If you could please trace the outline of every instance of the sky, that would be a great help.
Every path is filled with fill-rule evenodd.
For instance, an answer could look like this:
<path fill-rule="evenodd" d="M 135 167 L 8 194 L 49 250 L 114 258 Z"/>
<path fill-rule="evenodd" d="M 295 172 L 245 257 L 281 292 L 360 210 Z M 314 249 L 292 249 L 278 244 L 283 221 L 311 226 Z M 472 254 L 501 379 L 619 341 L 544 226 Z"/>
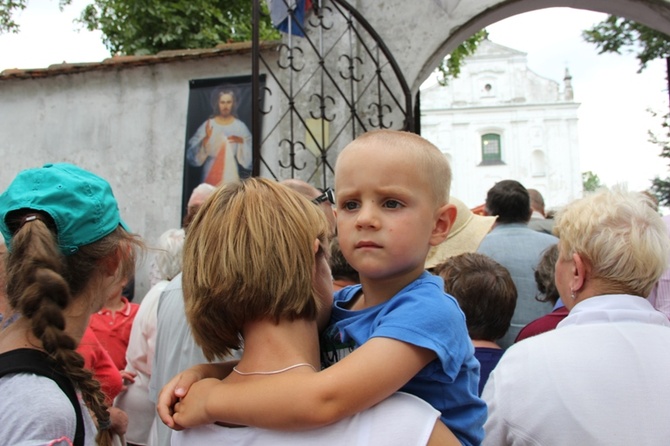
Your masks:
<path fill-rule="evenodd" d="M 668 111 L 668 95 L 664 60 L 654 61 L 641 73 L 637 73 L 639 65 L 633 54 L 597 54 L 596 47 L 583 41 L 581 31 L 604 19 L 607 15 L 588 11 L 555 7 L 512 17 L 487 27 L 491 41 L 528 53 L 528 64 L 530 69 L 542 76 L 562 83 L 566 66 L 570 70 L 575 98 L 581 105 L 578 114 L 581 171 L 594 171 L 605 185 L 611 186 L 617 183 L 626 183 L 631 190 L 647 189 L 653 176 L 666 177 L 669 173 L 667 161 L 659 157 L 660 147 L 649 142 L 648 131 L 653 130 L 660 134 L 660 121 L 649 113 L 648 108 L 663 114 Z M 0 70 L 11 68 L 44 68 L 54 63 L 97 62 L 110 56 L 103 44 L 101 33 L 85 31 L 73 21 L 91 0 L 75 0 L 61 12 L 58 7 L 58 0 L 29 0 L 27 8 L 15 16 L 21 27 L 19 34 L 0 34 Z"/>

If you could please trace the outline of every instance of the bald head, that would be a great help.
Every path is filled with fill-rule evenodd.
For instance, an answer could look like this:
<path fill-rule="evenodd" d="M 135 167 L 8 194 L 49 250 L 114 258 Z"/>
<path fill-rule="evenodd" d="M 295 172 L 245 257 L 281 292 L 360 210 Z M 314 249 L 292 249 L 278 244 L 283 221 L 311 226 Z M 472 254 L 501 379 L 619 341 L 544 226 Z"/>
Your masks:
<path fill-rule="evenodd" d="M 545 215 L 545 205 L 543 197 L 539 191 L 535 189 L 527 189 L 529 195 L 530 201 L 530 205 L 533 210 L 538 212 L 543 215 Z"/>
<path fill-rule="evenodd" d="M 321 192 L 313 186 L 306 182 L 298 179 L 288 179 L 281 181 L 281 184 L 294 190 L 304 196 L 310 200 L 312 200 L 322 194 Z"/>
<path fill-rule="evenodd" d="M 189 198 L 187 205 L 187 212 L 182 223 L 182 227 L 186 229 L 201 206 L 212 194 L 216 189 L 216 187 L 207 183 L 201 183 L 195 188 L 193 190 Z"/>
<path fill-rule="evenodd" d="M 281 184 L 299 193 L 310 200 L 310 201 L 318 197 L 322 194 L 319 190 L 305 181 L 292 178 L 294 179 L 288 179 L 281 181 Z M 330 225 L 332 234 L 335 234 L 336 226 L 335 216 L 330 202 L 326 200 L 318 205 L 323 211 Z"/>

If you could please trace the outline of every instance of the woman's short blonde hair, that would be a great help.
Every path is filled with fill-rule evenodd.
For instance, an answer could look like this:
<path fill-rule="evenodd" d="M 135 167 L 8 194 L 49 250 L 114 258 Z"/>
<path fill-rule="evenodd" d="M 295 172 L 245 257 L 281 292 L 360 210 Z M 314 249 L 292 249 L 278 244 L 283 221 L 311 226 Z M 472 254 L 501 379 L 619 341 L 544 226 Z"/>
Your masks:
<path fill-rule="evenodd" d="M 622 187 L 617 187 L 612 190 L 601 190 L 569 204 L 556 215 L 554 230 L 559 237 L 559 248 L 564 260 L 568 260 L 575 252 L 586 260 L 592 268 L 592 277 L 602 280 L 608 287 L 610 293 L 617 292 L 647 297 L 654 285 L 665 270 L 667 266 L 670 243 L 666 227 L 661 218 L 647 203 L 640 193 L 627 191 Z"/>
<path fill-rule="evenodd" d="M 313 289 L 313 272 L 315 268 L 314 242 L 318 239 L 322 246 L 327 246 L 329 227 L 322 211 L 300 194 L 274 181 L 260 178 L 250 178 L 239 182 L 229 183 L 216 190 L 204 204 L 189 228 L 184 247 L 183 288 L 187 317 L 196 340 L 209 360 L 229 354 L 231 349 L 240 349 L 243 326 L 246 322 L 263 319 L 275 319 L 316 318 L 319 302 Z"/>

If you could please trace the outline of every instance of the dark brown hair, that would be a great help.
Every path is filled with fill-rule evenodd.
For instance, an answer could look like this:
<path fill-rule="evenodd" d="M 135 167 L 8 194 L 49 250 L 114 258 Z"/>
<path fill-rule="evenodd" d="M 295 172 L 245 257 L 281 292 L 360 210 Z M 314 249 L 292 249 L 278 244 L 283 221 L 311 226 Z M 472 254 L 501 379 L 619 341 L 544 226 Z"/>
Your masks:
<path fill-rule="evenodd" d="M 434 274 L 441 276 L 444 280 L 445 291 L 456 299 L 465 315 L 470 338 L 474 340 L 483 340 L 494 341 L 503 337 L 509 328 L 516 304 L 517 296 L 517 290 L 507 269 L 489 257 L 478 253 L 465 253 L 460 255 L 449 258 L 434 268 Z"/>
<path fill-rule="evenodd" d="M 559 245 L 555 244 L 545 250 L 535 270 L 534 275 L 538 291 L 542 294 L 535 299 L 541 302 L 550 302 L 555 305 L 560 297 L 555 282 L 555 265 L 559 255 L 558 246 Z"/>

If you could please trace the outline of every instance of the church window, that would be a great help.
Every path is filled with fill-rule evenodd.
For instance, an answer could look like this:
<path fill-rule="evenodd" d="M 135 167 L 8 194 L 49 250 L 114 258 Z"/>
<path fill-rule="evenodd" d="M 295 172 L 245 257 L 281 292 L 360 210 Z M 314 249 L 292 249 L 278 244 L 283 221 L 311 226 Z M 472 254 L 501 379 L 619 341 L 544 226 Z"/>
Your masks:
<path fill-rule="evenodd" d="M 501 147 L 501 138 L 499 134 L 489 133 L 482 135 L 481 139 L 482 161 L 482 165 L 491 164 L 502 164 Z"/>

